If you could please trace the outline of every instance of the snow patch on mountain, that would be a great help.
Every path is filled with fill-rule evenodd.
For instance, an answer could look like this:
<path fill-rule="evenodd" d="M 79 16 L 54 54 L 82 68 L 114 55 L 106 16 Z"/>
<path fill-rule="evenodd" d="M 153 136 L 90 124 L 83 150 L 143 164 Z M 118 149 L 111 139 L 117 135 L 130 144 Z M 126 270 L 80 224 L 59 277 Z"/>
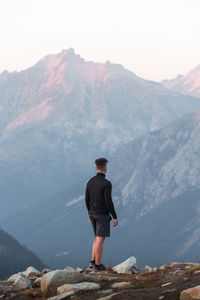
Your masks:
<path fill-rule="evenodd" d="M 85 196 L 86 195 L 81 195 L 73 199 L 64 205 L 67 207 L 69 207 L 80 202 L 84 200 Z"/>
<path fill-rule="evenodd" d="M 71 252 L 68 251 L 65 251 L 57 253 L 53 256 L 55 257 L 58 258 L 56 257 L 65 256 L 67 255 Z"/>

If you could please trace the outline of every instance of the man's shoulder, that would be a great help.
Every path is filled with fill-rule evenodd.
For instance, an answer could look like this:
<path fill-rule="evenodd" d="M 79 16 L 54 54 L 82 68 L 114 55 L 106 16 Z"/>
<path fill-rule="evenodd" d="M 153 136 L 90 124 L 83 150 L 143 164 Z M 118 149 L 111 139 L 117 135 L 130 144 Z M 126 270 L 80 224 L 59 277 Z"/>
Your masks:
<path fill-rule="evenodd" d="M 88 184 L 93 181 L 94 181 L 96 176 L 97 175 L 93 176 L 87 181 L 87 185 Z"/>
<path fill-rule="evenodd" d="M 89 185 L 93 182 L 98 179 L 98 181 L 101 180 L 99 181 L 105 184 L 105 185 L 112 186 L 111 182 L 106 178 L 102 176 L 103 177 L 97 177 L 99 176 L 95 175 L 93 176 L 88 180 L 87 185 Z"/>
<path fill-rule="evenodd" d="M 112 183 L 106 178 L 104 178 L 105 180 L 106 185 L 108 185 L 112 186 Z"/>

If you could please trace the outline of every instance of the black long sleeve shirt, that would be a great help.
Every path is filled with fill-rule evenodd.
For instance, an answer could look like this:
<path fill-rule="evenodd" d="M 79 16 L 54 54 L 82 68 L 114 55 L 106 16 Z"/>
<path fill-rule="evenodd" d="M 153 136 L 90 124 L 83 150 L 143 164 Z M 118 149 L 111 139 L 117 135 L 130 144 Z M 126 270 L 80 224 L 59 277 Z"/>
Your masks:
<path fill-rule="evenodd" d="M 110 181 L 106 179 L 104 174 L 102 173 L 97 173 L 97 175 L 91 178 L 88 182 L 86 187 L 85 200 L 85 201 L 88 211 L 89 214 L 100 215 L 106 215 L 111 214 L 114 219 L 117 219 L 117 217 L 113 203 L 111 194 L 112 192 L 112 185 Z"/>

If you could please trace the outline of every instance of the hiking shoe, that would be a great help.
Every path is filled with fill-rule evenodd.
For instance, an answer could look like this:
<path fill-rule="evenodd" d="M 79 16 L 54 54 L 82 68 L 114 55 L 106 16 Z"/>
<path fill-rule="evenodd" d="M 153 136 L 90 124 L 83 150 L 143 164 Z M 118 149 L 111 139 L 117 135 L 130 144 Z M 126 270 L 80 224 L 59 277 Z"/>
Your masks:
<path fill-rule="evenodd" d="M 102 271 L 106 269 L 104 265 L 103 264 L 97 265 L 95 264 L 94 270 L 95 269 L 97 271 Z"/>
<path fill-rule="evenodd" d="M 89 269 L 94 269 L 95 265 L 95 261 L 94 260 L 90 260 L 92 261 L 89 261 Z"/>

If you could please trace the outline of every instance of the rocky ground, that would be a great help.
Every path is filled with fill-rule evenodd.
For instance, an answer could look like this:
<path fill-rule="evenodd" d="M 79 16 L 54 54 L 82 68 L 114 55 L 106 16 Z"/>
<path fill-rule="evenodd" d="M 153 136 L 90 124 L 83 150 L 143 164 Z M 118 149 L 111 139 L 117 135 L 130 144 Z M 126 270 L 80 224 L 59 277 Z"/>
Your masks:
<path fill-rule="evenodd" d="M 200 264 L 186 263 L 174 263 L 156 268 L 147 267 L 140 271 L 136 269 L 136 260 L 135 263 L 132 257 L 115 268 L 107 268 L 105 271 L 97 272 L 67 267 L 62 270 L 45 270 L 41 273 L 32 267 L 29 267 L 26 271 L 12 275 L 9 279 L 0 282 L 0 299 L 31 300 L 40 300 L 44 299 L 55 300 L 67 299 L 82 300 L 93 300 L 98 299 L 105 300 L 109 299 L 118 300 L 128 299 L 147 300 L 156 299 L 173 300 L 177 299 L 184 300 L 200 299 L 200 286 L 198 287 L 200 280 Z"/>

